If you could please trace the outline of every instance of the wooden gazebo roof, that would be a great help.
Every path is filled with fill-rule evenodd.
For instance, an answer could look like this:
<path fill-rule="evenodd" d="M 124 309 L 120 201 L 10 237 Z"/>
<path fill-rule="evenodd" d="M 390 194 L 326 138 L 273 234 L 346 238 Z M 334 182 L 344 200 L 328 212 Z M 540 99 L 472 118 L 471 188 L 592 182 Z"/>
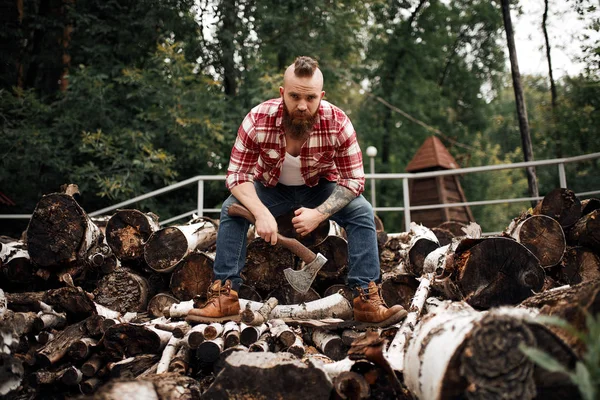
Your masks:
<path fill-rule="evenodd" d="M 412 159 L 408 164 L 406 168 L 407 172 L 423 171 L 435 168 L 454 169 L 459 167 L 457 163 L 447 149 L 437 137 L 431 136 L 425 140 Z"/>

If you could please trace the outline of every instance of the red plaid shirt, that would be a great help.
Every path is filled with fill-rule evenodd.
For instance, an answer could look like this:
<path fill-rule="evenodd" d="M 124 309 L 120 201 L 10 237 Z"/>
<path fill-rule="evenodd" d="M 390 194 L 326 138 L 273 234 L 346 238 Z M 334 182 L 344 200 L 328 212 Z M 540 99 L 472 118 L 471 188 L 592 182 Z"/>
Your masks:
<path fill-rule="evenodd" d="M 301 174 L 307 186 L 315 186 L 321 178 L 325 178 L 349 189 L 358 196 L 363 192 L 365 179 L 361 151 L 356 138 L 356 133 L 348 117 L 342 110 L 326 101 L 322 100 L 318 109 L 319 118 L 300 152 Z M 243 182 L 253 182 L 255 178 L 269 188 L 277 184 L 286 153 L 284 130 L 282 124 L 284 103 L 280 97 L 265 102 L 252 109 L 247 115 L 240 126 L 236 140 L 232 150 L 226 180 L 228 190 Z"/>

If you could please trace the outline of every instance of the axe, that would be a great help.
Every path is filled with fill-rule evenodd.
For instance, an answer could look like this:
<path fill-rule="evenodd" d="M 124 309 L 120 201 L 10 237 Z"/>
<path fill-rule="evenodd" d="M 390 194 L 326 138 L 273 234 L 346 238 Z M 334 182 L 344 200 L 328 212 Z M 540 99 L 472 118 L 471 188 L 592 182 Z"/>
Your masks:
<path fill-rule="evenodd" d="M 328 260 L 321 254 L 316 254 L 294 238 L 289 238 L 277 233 L 278 243 L 299 257 L 305 263 L 304 267 L 299 270 L 294 270 L 290 268 L 284 269 L 284 274 L 288 282 L 292 288 L 301 293 L 307 293 L 318 272 Z M 255 219 L 252 213 L 241 204 L 235 203 L 228 208 L 228 214 L 231 216 L 243 217 L 251 223 L 255 225 Z"/>

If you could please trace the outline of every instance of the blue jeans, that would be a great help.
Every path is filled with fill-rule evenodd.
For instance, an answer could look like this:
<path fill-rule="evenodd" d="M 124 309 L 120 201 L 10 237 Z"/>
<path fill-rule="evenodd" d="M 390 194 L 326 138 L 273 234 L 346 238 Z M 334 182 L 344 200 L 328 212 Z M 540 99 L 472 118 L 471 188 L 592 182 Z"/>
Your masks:
<path fill-rule="evenodd" d="M 353 289 L 357 287 L 366 288 L 371 281 L 377 282 L 380 277 L 380 268 L 373 208 L 361 194 L 330 218 L 346 229 L 348 241 L 348 269 L 347 284 Z M 250 223 L 241 217 L 230 217 L 227 212 L 231 204 L 240 202 L 231 194 L 222 206 L 216 245 L 216 256 L 214 264 L 214 278 L 222 281 L 231 280 L 233 289 L 238 290 L 242 282 L 240 274 L 244 266 L 246 257 L 247 233 Z M 279 184 L 272 188 L 268 188 L 258 182 L 253 183 L 259 198 L 275 218 L 299 207 L 315 208 L 324 202 L 332 192 L 337 183 L 321 179 L 316 187 L 300 186 L 287 186 Z"/>

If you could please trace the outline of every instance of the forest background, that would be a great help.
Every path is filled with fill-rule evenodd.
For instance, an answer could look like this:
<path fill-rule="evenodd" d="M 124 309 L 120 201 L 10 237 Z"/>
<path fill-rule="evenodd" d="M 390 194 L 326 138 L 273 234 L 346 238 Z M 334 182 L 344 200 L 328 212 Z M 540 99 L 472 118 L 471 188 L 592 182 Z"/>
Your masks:
<path fill-rule="evenodd" d="M 2 0 L 0 87 L 0 189 L 15 205 L 0 205 L 0 214 L 31 213 L 42 195 L 58 191 L 63 183 L 76 183 L 82 192 L 77 201 L 89 212 L 197 175 L 224 174 L 237 129 L 248 109 L 267 99 L 277 97 L 284 69 L 300 54 L 318 58 L 325 77 L 326 99 L 344 109 L 354 123 L 363 152 L 369 146 L 377 146 L 376 172 L 401 172 L 427 137 L 437 134 L 463 168 L 523 161 L 500 1 L 351 0 L 119 0 L 93 1 L 71 0 Z M 582 70 L 576 76 L 528 75 L 522 76 L 535 160 L 600 152 L 600 42 L 584 32 L 568 44 L 580 48 Z M 461 183 L 469 201 L 527 196 L 527 180 L 522 169 L 461 176 Z M 192 210 L 197 205 L 195 185 L 133 205 L 142 211 L 152 211 L 164 219 Z M 487 231 L 500 231 L 530 203 L 514 203 L 472 208 L 475 219 Z M 566 166 L 568 187 L 576 192 L 600 189 L 599 160 Z M 587 33 L 599 32 L 600 23 L 596 0 L 566 0 L 581 19 Z M 377 181 L 377 207 L 402 206 L 402 182 Z M 222 180 L 205 185 L 205 207 L 219 207 L 228 194 Z M 559 185 L 557 167 L 541 167 L 537 171 L 541 196 Z M 548 11 L 535 29 L 561 24 L 561 16 L 547 0 L 538 0 Z M 403 231 L 403 213 L 380 213 L 387 232 Z M 1 220 L 0 234 L 17 235 L 26 228 L 27 220 Z M 512 1 L 513 16 L 521 12 L 519 1 Z"/>

